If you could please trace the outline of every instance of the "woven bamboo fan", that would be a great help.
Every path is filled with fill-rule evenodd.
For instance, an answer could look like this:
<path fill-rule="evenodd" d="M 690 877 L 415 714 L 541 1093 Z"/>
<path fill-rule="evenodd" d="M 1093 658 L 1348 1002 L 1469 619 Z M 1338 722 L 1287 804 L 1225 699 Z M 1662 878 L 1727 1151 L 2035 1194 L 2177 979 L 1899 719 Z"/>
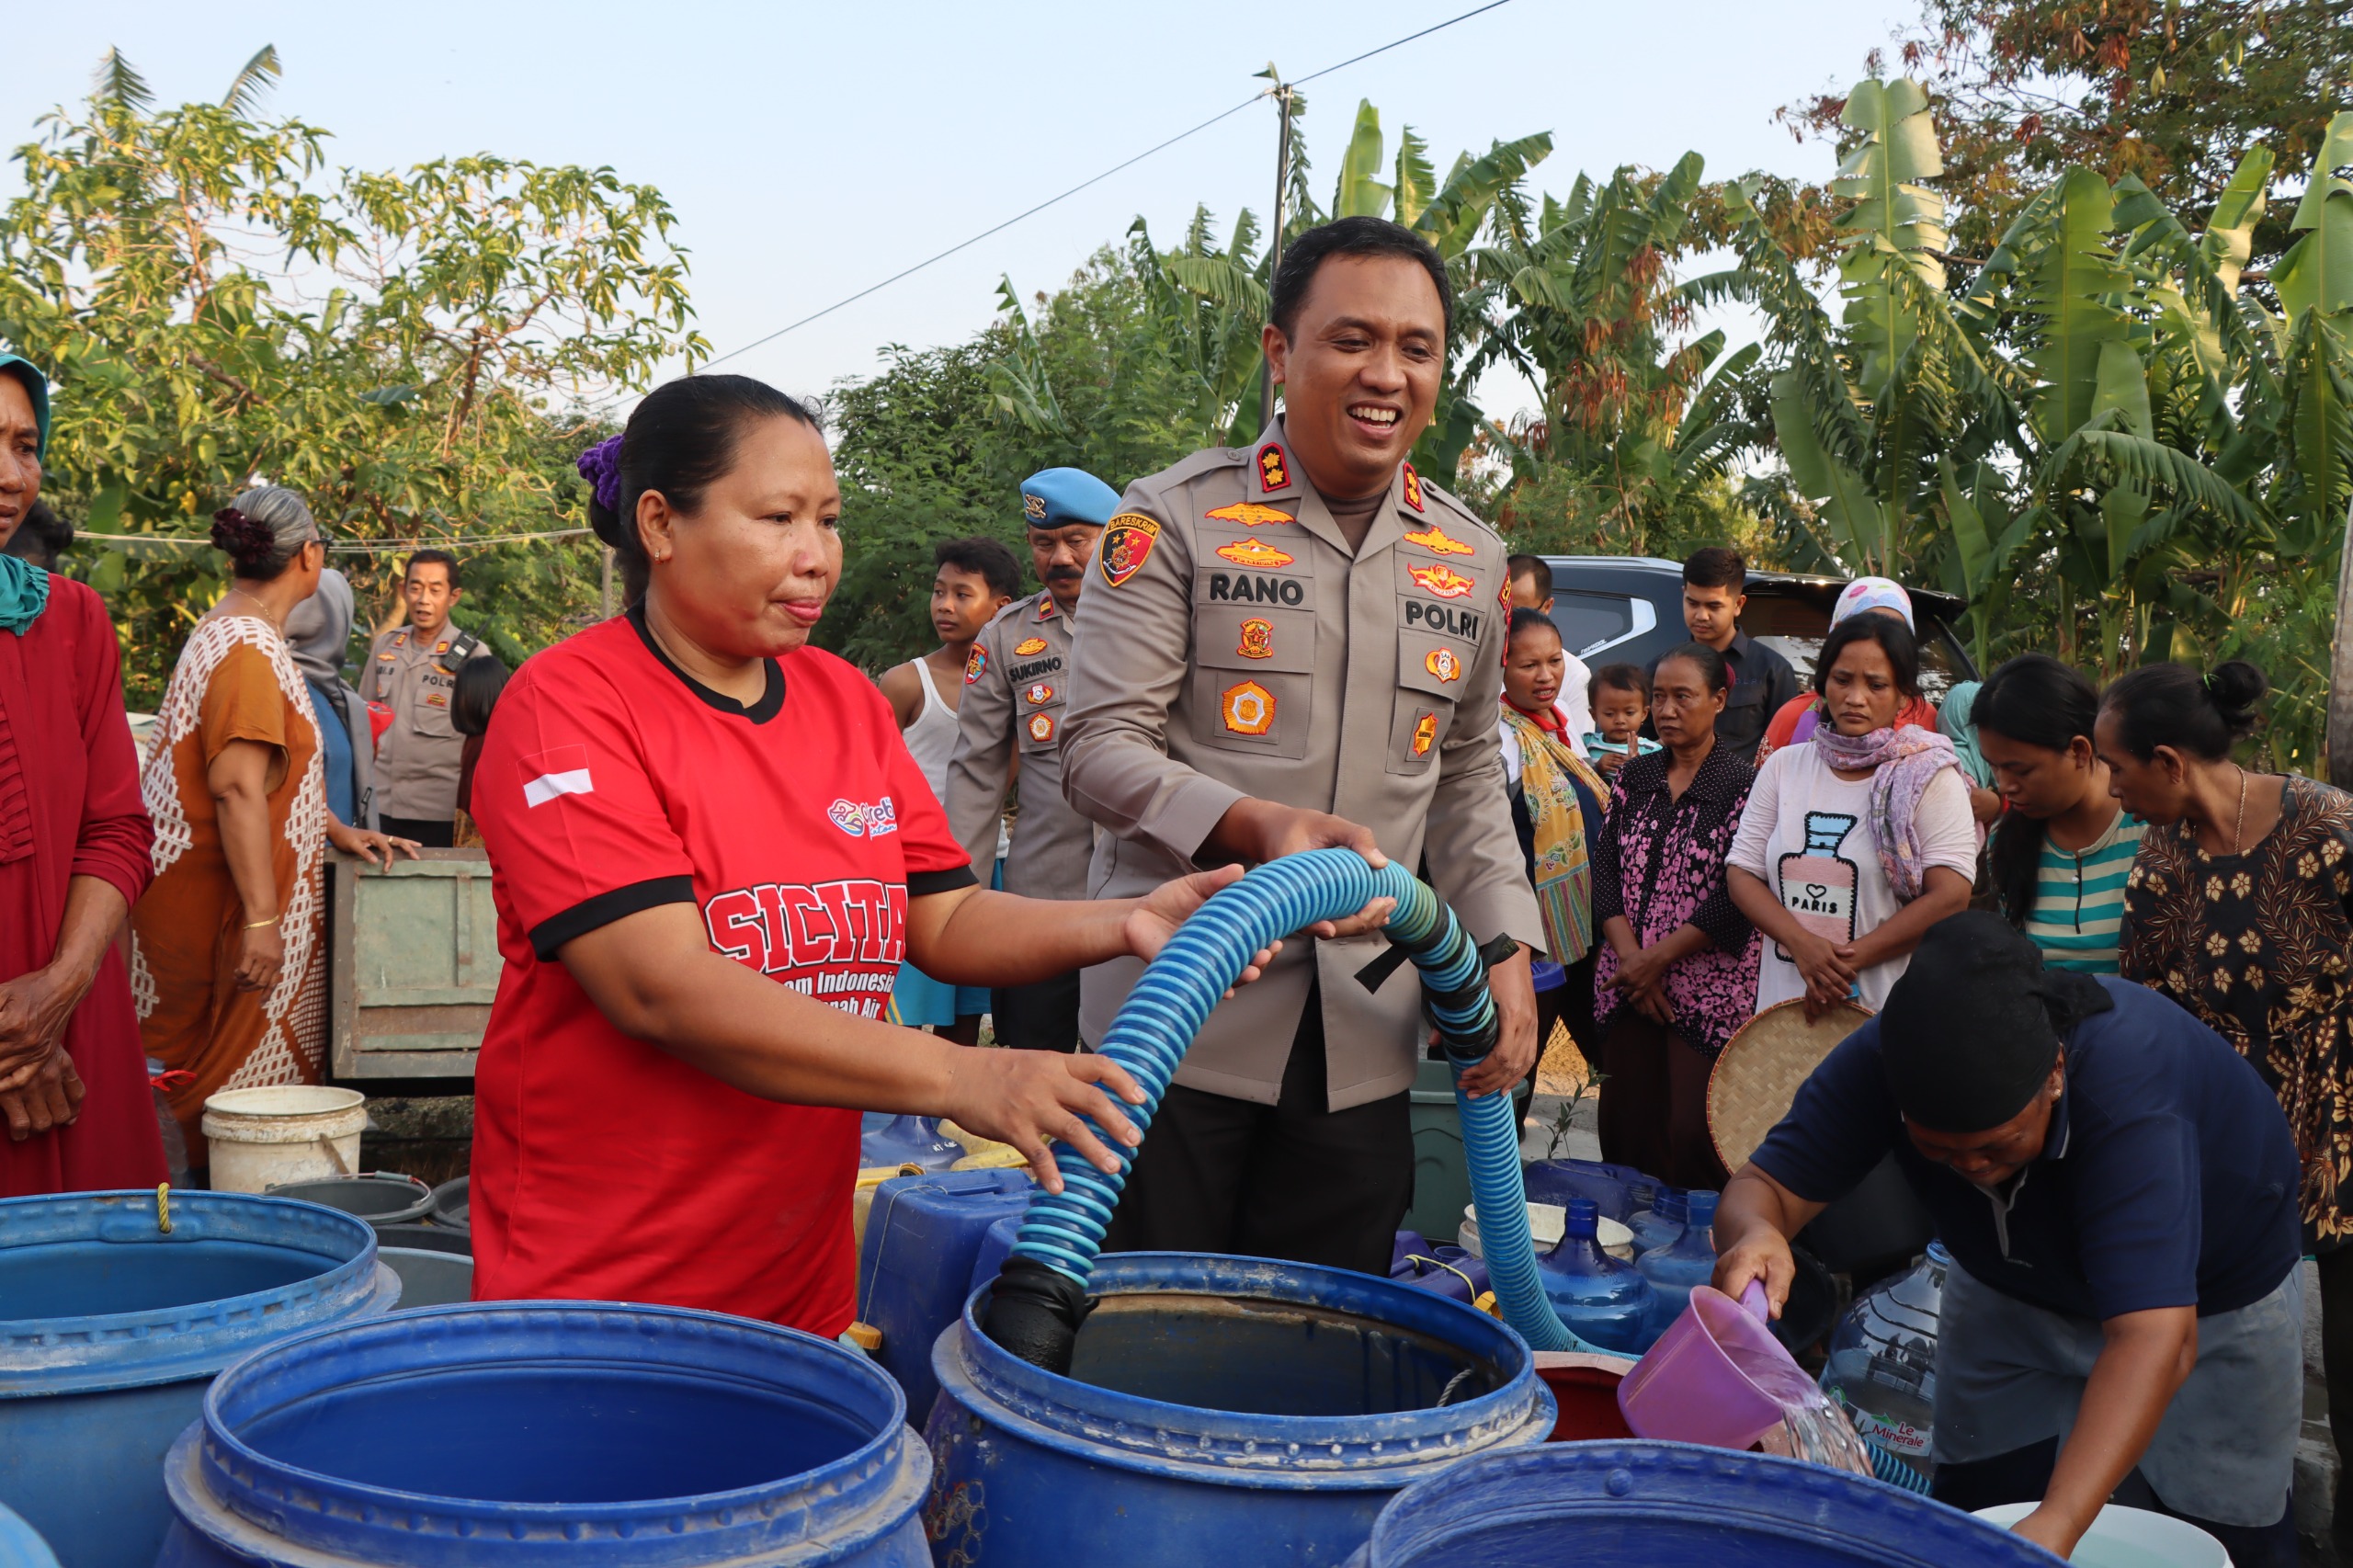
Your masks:
<path fill-rule="evenodd" d="M 1852 1002 L 1840 1003 L 1809 1023 L 1800 999 L 1767 1007 L 1734 1034 L 1714 1063 L 1708 1088 L 1707 1117 L 1715 1150 L 1728 1171 L 1738 1172 L 1771 1130 L 1789 1113 L 1798 1088 L 1832 1049 L 1872 1016 L 1869 1010 Z"/>

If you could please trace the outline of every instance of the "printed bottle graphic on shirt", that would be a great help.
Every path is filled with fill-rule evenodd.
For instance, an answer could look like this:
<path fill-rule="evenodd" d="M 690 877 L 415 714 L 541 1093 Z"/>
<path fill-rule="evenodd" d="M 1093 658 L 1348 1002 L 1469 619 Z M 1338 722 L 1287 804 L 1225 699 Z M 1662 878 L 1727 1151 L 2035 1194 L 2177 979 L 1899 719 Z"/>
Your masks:
<path fill-rule="evenodd" d="M 1855 862 L 1837 854 L 1845 839 L 1859 822 L 1856 816 L 1842 812 L 1810 812 L 1805 814 L 1805 850 L 1781 855 L 1777 866 L 1779 899 L 1803 926 L 1838 945 L 1855 939 L 1859 871 Z M 1777 942 L 1775 953 L 1785 961 L 1795 961 Z"/>

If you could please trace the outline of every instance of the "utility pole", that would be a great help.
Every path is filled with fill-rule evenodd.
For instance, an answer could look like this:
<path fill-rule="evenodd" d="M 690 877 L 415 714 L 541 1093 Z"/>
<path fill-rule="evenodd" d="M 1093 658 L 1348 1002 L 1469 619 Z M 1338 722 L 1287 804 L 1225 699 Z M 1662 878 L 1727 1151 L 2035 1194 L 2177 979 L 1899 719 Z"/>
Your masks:
<path fill-rule="evenodd" d="M 1271 295 L 1274 278 L 1281 265 L 1293 103 L 1293 87 L 1281 80 L 1271 62 L 1262 74 L 1276 80 L 1270 91 L 1279 107 L 1279 146 L 1269 250 L 1268 289 Z M 1271 364 L 1262 359 L 1260 388 L 1260 427 L 1270 422 L 1274 412 L 1274 385 Z"/>

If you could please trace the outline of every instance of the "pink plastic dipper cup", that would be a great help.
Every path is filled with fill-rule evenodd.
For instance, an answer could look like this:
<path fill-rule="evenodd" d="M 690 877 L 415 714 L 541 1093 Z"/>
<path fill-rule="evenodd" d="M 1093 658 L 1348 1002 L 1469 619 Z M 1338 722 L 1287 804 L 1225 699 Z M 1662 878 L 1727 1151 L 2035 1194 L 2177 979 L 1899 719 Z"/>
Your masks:
<path fill-rule="evenodd" d="M 1641 1437 L 1745 1449 L 1783 1421 L 1787 1410 L 1805 1403 L 1813 1384 L 1765 1326 L 1765 1301 L 1761 1286 L 1752 1280 L 1740 1303 L 1710 1286 L 1694 1287 L 1686 1311 L 1627 1375 L 1618 1389 L 1618 1404 L 1630 1427 Z"/>

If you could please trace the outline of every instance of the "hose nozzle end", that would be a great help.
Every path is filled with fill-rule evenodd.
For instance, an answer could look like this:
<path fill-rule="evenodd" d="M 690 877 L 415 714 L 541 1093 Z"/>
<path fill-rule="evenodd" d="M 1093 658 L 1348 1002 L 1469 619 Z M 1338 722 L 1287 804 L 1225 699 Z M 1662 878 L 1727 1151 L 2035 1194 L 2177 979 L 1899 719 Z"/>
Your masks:
<path fill-rule="evenodd" d="M 993 1288 L 983 1328 L 989 1338 L 1020 1359 L 1059 1375 L 1069 1375 L 1076 1334 L 1093 1305 L 1081 1283 L 1046 1265 L 1017 1255 L 1007 1257 Z"/>

